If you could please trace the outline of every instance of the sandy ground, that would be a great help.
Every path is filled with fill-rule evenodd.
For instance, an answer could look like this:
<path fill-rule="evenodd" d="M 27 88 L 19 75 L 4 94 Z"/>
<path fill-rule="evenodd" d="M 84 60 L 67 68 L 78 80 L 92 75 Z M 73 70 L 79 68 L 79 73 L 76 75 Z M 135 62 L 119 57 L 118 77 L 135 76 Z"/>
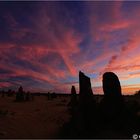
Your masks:
<path fill-rule="evenodd" d="M 23 102 L 14 102 L 15 97 L 0 97 L 0 138 L 57 138 L 57 135 L 61 129 L 64 123 L 69 121 L 69 117 L 70 117 L 67 107 L 68 101 L 69 103 L 68 97 L 58 97 L 52 100 L 48 100 L 47 97 L 41 96 L 37 96 L 33 101 Z"/>
<path fill-rule="evenodd" d="M 46 138 L 44 139 L 51 138 L 58 138 L 64 124 L 68 122 L 69 122 L 71 116 L 70 116 L 67 105 L 69 102 L 70 98 L 69 96 L 63 97 L 59 97 L 55 98 L 52 100 L 48 100 L 48 98 L 44 96 L 35 96 L 34 100 L 32 101 L 20 102 L 15 102 L 15 97 L 6 97 L 8 96 L 2 97 L 0 95 L 0 138 L 10 138 L 14 139 L 19 138 L 17 139 L 24 138 L 28 139 L 31 138 L 39 138 L 37 139 Z M 100 132 L 100 135 L 104 136 L 113 137 L 114 135 L 119 138 L 123 134 L 117 133 L 109 130 L 104 130 Z M 128 106 L 132 104 L 130 101 L 136 101 L 140 106 L 140 101 L 138 97 L 131 97 L 127 96 L 129 97 L 125 97 L 125 100 L 130 102 Z M 96 101 L 100 102 L 101 98 L 103 97 L 96 97 Z M 140 110 L 138 113 L 139 117 L 140 115 Z"/>

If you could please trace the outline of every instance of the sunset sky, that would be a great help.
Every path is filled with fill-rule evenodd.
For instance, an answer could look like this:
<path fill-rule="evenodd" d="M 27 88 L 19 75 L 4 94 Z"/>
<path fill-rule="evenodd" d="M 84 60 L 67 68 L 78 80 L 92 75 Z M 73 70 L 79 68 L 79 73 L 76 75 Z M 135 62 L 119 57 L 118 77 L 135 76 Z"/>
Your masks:
<path fill-rule="evenodd" d="M 79 81 L 78 74 L 80 69 L 82 71 L 91 78 L 92 85 L 94 94 L 102 93 L 102 76 L 104 72 L 111 71 L 117 74 L 120 80 L 124 94 L 133 94 L 136 90 L 140 89 L 140 2 L 127 1 L 121 2 L 106 1 L 98 2 L 92 1 L 88 2 L 84 1 L 70 2 L 66 1 L 60 2 L 38 2 L 40 1 L 32 2 L 25 1 L 27 2 L 0 2 L 0 88 L 3 89 L 9 89 L 7 88 L 17 89 L 19 85 L 22 85 L 25 90 L 45 92 L 49 91 L 62 92 L 69 92 L 72 85 L 76 86 L 78 92 L 79 87 L 78 83 Z"/>

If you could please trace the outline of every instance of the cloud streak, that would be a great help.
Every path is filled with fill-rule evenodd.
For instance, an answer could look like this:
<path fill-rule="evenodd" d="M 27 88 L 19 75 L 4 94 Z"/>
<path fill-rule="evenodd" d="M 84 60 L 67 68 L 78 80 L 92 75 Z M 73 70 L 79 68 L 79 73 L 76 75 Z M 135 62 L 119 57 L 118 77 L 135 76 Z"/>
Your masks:
<path fill-rule="evenodd" d="M 40 90 L 48 92 L 48 90 L 62 92 L 70 91 L 71 84 L 74 82 L 78 90 L 78 71 L 81 70 L 83 71 L 92 78 L 92 87 L 94 88 L 102 86 L 102 74 L 107 71 L 112 71 L 118 74 L 122 83 L 127 85 L 138 84 L 137 78 L 139 77 L 140 59 L 139 55 L 140 35 L 139 25 L 140 23 L 139 16 L 135 14 L 139 12 L 139 6 L 129 8 L 127 2 L 96 2 L 92 1 L 90 2 L 76 2 L 74 7 L 73 3 L 59 2 L 51 2 L 27 3 L 23 6 L 19 3 L 16 4 L 17 9 L 13 8 L 13 6 L 7 3 L 0 10 L 2 19 L 0 27 L 2 35 L 0 38 L 0 72 L 1 82 L 0 87 L 3 88 L 13 87 L 18 85 L 18 83 L 24 85 L 29 89 L 35 91 Z M 131 12 L 128 16 L 128 7 Z M 135 83 L 131 81 L 135 78 Z M 27 11 L 24 10 L 26 6 Z M 22 14 L 18 14 L 22 11 Z M 102 91 L 97 89 L 96 91 Z"/>

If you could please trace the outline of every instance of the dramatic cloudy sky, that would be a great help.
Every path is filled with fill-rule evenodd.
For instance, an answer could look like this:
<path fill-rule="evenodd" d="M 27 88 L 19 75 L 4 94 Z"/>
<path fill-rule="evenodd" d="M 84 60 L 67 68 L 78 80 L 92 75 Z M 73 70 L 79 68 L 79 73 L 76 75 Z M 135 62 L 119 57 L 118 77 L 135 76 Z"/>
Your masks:
<path fill-rule="evenodd" d="M 102 93 L 102 74 L 106 71 L 113 71 L 118 75 L 123 89 L 124 94 L 132 93 L 140 88 L 140 1 L 134 2 L 130 1 L 126 2 L 111 2 L 97 2 L 93 1 L 89 2 L 84 1 L 80 2 L 27 2 L 0 2 L 0 88 L 5 89 L 11 88 L 16 90 L 19 85 L 23 86 L 25 90 L 37 91 L 48 92 L 46 91 L 65 92 L 69 92 L 72 84 L 76 86 L 78 93 L 78 73 L 80 69 L 82 71 L 91 78 L 93 90 L 95 94 Z"/>

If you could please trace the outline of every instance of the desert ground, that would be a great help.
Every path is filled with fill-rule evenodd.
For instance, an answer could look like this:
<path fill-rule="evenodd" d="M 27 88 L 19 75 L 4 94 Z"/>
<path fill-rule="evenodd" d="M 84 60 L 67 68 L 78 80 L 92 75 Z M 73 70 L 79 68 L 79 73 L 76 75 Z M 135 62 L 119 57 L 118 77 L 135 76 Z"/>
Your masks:
<path fill-rule="evenodd" d="M 17 139 L 24 138 L 39 138 L 37 139 L 46 138 L 59 138 L 59 134 L 60 134 L 62 129 L 63 129 L 64 124 L 68 123 L 70 119 L 71 116 L 68 109 L 68 104 L 70 101 L 70 96 L 57 96 L 57 98 L 52 98 L 54 99 L 49 100 L 47 96 L 42 96 L 44 95 L 38 96 L 34 96 L 34 99 L 29 101 L 17 102 L 15 100 L 15 95 L 13 96 L 6 96 L 4 97 L 0 96 L 0 138 L 13 138 L 11 139 L 19 138 Z M 138 97 L 132 96 L 126 96 L 125 99 L 126 103 L 129 102 L 128 106 L 133 106 L 134 103 L 134 106 L 136 101 L 139 105 L 140 101 Z M 103 130 L 105 131 L 99 133 L 104 136 L 104 133 L 109 136 L 110 134 L 114 135 L 112 134 L 115 132 Z M 102 98 L 102 96 L 96 96 L 96 101 L 99 102 Z M 122 134 L 119 134 L 115 133 L 116 137 Z M 140 115 L 140 113 L 137 114 Z"/>
<path fill-rule="evenodd" d="M 68 121 L 70 116 L 69 117 L 69 113 L 67 109 L 67 104 L 69 100 L 67 97 L 56 98 L 52 100 L 48 100 L 47 97 L 43 96 L 36 96 L 33 101 L 23 102 L 15 102 L 15 97 L 9 97 L 5 96 L 7 97 L 0 97 L 0 138 L 56 138 L 64 123 Z"/>

